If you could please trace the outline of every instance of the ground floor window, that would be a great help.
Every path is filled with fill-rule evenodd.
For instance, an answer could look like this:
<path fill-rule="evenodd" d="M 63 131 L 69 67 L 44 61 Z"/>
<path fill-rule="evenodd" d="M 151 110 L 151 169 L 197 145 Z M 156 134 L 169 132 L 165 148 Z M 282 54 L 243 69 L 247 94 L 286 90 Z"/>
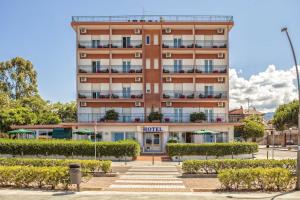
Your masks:
<path fill-rule="evenodd" d="M 124 132 L 113 132 L 112 135 L 112 140 L 115 141 L 124 140 Z"/>
<path fill-rule="evenodd" d="M 136 140 L 136 137 L 134 132 L 127 132 L 125 133 L 126 135 L 126 139 L 132 140 Z"/>
<path fill-rule="evenodd" d="M 182 143 L 192 143 L 193 139 L 192 138 L 192 133 L 190 132 L 171 132 L 170 131 L 168 140 L 177 140 L 177 142 Z"/>
<path fill-rule="evenodd" d="M 136 140 L 136 136 L 135 132 L 112 132 L 112 141 L 116 141 L 123 140 L 125 139 Z"/>
<path fill-rule="evenodd" d="M 102 132 L 97 132 L 96 136 L 96 140 L 95 137 L 95 135 L 91 135 L 91 141 L 95 141 L 98 142 L 103 140 Z"/>

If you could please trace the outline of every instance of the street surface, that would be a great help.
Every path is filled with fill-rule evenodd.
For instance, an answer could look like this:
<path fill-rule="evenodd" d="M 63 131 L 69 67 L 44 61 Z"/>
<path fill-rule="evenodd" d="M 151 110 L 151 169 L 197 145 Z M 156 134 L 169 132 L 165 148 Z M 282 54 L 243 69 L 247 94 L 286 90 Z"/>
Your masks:
<path fill-rule="evenodd" d="M 274 159 L 296 159 L 297 156 L 297 152 L 294 150 L 290 150 L 290 151 L 286 149 L 279 148 L 275 148 L 274 151 Z M 258 153 L 255 155 L 256 159 L 266 159 L 267 157 L 267 153 L 269 150 L 269 159 L 272 159 L 272 148 L 266 149 L 268 148 L 260 148 Z"/>
<path fill-rule="evenodd" d="M 129 192 L 81 192 L 77 193 L 73 192 L 45 192 L 41 191 L 19 190 L 9 190 L 0 190 L 0 200 L 65 200 L 73 199 L 80 200 L 116 200 L 114 199 L 123 200 L 136 200 L 134 199 L 153 200 L 157 199 L 164 200 L 187 200 L 185 199 L 194 200 L 198 199 L 205 200 L 215 200 L 236 199 L 240 200 L 245 199 L 254 200 L 252 199 L 275 200 L 289 200 L 293 200 L 300 199 L 300 192 L 282 193 L 263 193 L 259 192 L 255 193 L 210 193 L 212 192 L 193 193 L 187 192 L 177 193 L 171 192 L 173 193 L 157 193 L 141 192 L 137 193 Z"/>

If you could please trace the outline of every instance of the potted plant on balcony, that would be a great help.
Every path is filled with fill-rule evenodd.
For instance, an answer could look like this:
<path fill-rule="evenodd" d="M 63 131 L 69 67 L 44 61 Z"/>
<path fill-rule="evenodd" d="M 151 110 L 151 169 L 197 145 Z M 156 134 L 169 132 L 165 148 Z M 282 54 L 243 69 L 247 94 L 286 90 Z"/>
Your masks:
<path fill-rule="evenodd" d="M 141 121 L 139 117 L 137 117 L 137 119 L 136 117 L 134 121 L 136 122 L 140 122 Z"/>
<path fill-rule="evenodd" d="M 106 122 L 114 122 L 118 120 L 119 119 L 119 115 L 115 110 L 111 109 L 112 110 L 107 110 L 105 114 L 104 118 Z"/>
<path fill-rule="evenodd" d="M 163 117 L 163 114 L 162 114 L 158 112 L 151 112 L 148 116 L 148 121 L 158 123 L 159 121 L 160 123 Z"/>
<path fill-rule="evenodd" d="M 169 121 L 170 123 L 170 118 L 164 118 L 164 121 L 168 123 Z"/>
<path fill-rule="evenodd" d="M 197 123 L 201 123 L 206 120 L 206 118 L 205 113 L 201 112 L 194 112 L 190 114 L 190 121 L 193 122 Z"/>

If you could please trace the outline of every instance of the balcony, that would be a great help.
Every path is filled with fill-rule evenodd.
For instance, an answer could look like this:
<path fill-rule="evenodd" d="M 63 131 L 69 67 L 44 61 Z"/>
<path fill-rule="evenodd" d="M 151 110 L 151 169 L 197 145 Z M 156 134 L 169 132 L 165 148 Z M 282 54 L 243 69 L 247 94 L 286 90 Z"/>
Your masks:
<path fill-rule="evenodd" d="M 163 65 L 163 73 L 194 73 L 194 66 L 192 65 Z"/>
<path fill-rule="evenodd" d="M 159 123 L 194 123 L 190 121 L 190 114 L 192 113 L 180 113 L 176 114 L 172 113 L 163 113 L 163 117 L 161 122 Z M 145 119 L 145 117 L 144 113 L 126 114 L 128 113 L 119 113 L 119 118 L 114 122 L 129 123 L 135 123 L 148 122 L 147 117 Z M 80 123 L 92 123 L 96 121 L 100 123 L 105 123 L 105 113 L 98 114 L 94 113 L 78 113 L 78 118 Z M 224 113 L 209 113 L 211 114 L 206 113 L 205 115 L 207 119 L 202 121 L 197 123 L 225 123 L 229 122 L 228 119 L 228 115 Z"/>
<path fill-rule="evenodd" d="M 111 48 L 142 48 L 142 40 L 132 40 L 128 41 L 120 40 L 112 40 L 111 43 Z"/>
<path fill-rule="evenodd" d="M 142 73 L 143 67 L 140 65 L 112 65 L 111 68 L 111 73 Z"/>
<path fill-rule="evenodd" d="M 178 41 L 172 40 L 164 40 L 162 46 L 164 48 L 194 48 L 194 40 L 182 40 Z"/>
<path fill-rule="evenodd" d="M 211 92 L 199 91 L 175 91 L 173 90 L 169 91 L 165 90 L 164 92 L 163 90 L 163 99 L 183 99 L 181 100 L 190 99 L 227 99 L 228 97 L 228 92 L 224 91 L 215 91 Z"/>
<path fill-rule="evenodd" d="M 94 66 L 90 65 L 79 65 L 78 68 L 78 73 L 109 73 L 109 71 L 110 67 L 107 65 L 102 65 L 99 67 Z"/>
<path fill-rule="evenodd" d="M 218 73 L 225 73 L 226 75 L 227 71 L 227 66 L 225 65 L 214 65 L 210 66 L 204 65 L 198 65 L 196 66 L 195 67 L 195 73 L 211 74 Z"/>
<path fill-rule="evenodd" d="M 78 98 L 81 99 L 143 99 L 143 91 L 141 90 L 134 90 L 125 92 L 123 91 L 114 90 L 110 92 L 107 90 L 94 90 L 90 91 L 80 90 L 78 92 Z"/>
<path fill-rule="evenodd" d="M 92 65 L 79 65 L 78 68 L 78 73 L 109 73 L 111 70 L 111 73 L 142 73 L 143 69 L 142 71 L 143 67 L 140 65 L 110 65 L 112 66 L 106 65 L 102 65 L 97 67 Z"/>
<path fill-rule="evenodd" d="M 163 73 L 177 74 L 178 73 L 201 73 L 206 74 L 223 73 L 227 73 L 227 66 L 225 65 L 214 65 L 210 66 L 204 65 L 195 65 L 197 66 L 189 65 L 163 65 Z"/>
<path fill-rule="evenodd" d="M 105 40 L 82 40 L 78 42 L 78 48 L 142 48 L 142 41 L 140 40 L 130 40 L 130 42 L 125 42 L 122 40 L 111 40 L 113 41 Z"/>
<path fill-rule="evenodd" d="M 109 40 L 82 40 L 78 42 L 78 48 L 108 48 L 110 47 Z"/>
<path fill-rule="evenodd" d="M 227 48 L 227 42 L 224 40 L 196 40 L 195 44 L 195 48 Z"/>
<path fill-rule="evenodd" d="M 164 48 L 227 48 L 227 42 L 224 40 L 195 40 L 197 41 L 191 40 L 183 40 L 179 41 L 169 40 L 164 40 L 162 46 Z"/>

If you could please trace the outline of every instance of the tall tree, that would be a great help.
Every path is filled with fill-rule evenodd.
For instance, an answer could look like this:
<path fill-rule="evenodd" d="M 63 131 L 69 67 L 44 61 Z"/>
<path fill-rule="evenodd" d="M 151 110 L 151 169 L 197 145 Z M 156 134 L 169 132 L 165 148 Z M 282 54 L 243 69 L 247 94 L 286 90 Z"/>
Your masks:
<path fill-rule="evenodd" d="M 277 130 L 283 131 L 284 130 L 287 128 L 298 125 L 298 115 L 299 105 L 299 101 L 294 100 L 294 101 L 291 102 L 286 104 L 280 105 L 276 110 L 273 117 L 272 122 L 274 126 L 276 129 Z"/>
<path fill-rule="evenodd" d="M 245 140 L 247 141 L 250 138 L 254 139 L 259 138 L 264 136 L 265 128 L 261 117 L 257 115 L 247 116 L 243 121 L 243 125 L 236 127 L 235 128 L 235 135 L 237 135 L 241 137 Z"/>
<path fill-rule="evenodd" d="M 37 74 L 31 62 L 20 57 L 16 57 L 6 62 L 1 62 L 0 65 L 0 92 L 2 92 L 6 93 L 13 99 L 19 99 L 23 97 L 28 97 L 37 94 L 38 91 L 37 86 Z"/>
<path fill-rule="evenodd" d="M 54 112 L 56 112 L 60 118 L 63 122 L 76 122 L 77 120 L 77 107 L 75 102 L 63 103 L 58 102 L 58 103 L 53 104 Z"/>

